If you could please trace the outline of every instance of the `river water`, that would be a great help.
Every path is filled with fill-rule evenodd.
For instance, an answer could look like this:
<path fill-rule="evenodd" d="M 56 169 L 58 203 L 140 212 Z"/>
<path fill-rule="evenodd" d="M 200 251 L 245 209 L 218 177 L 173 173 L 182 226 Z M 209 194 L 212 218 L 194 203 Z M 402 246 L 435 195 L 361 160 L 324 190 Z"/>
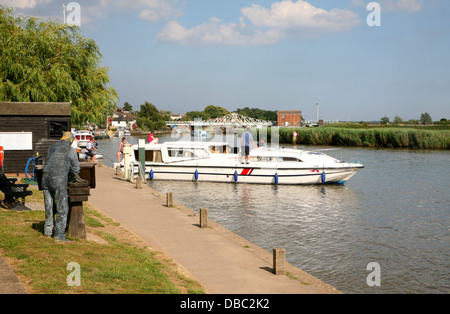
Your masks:
<path fill-rule="evenodd" d="M 197 182 L 152 181 L 147 184 L 161 193 L 172 192 L 176 201 L 196 211 L 203 207 L 209 208 L 209 218 L 268 251 L 279 247 L 286 248 L 287 261 L 345 293 L 449 293 L 450 247 L 449 227 L 450 223 L 450 151 L 424 151 L 356 148 L 342 148 L 323 152 L 344 161 L 360 161 L 365 167 L 344 185 L 283 186 Z M 105 155 L 104 164 L 111 166 L 115 160 L 120 138 L 99 140 L 99 151 Z M 127 137 L 132 145 L 138 142 L 138 137 Z M 368 267 L 369 263 L 377 263 L 379 268 Z M 297 147 L 316 150 L 322 147 Z M 375 280 L 379 285 L 367 284 Z M 162 142 L 168 138 L 159 138 Z"/>

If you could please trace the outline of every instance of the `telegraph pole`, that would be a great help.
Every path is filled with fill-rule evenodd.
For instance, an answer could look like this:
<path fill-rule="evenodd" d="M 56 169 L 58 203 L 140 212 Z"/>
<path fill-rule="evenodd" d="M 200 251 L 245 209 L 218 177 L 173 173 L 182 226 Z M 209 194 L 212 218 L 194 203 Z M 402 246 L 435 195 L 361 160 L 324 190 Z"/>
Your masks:
<path fill-rule="evenodd" d="M 317 115 L 317 124 L 319 124 L 319 104 L 317 101 L 316 105 Z"/>

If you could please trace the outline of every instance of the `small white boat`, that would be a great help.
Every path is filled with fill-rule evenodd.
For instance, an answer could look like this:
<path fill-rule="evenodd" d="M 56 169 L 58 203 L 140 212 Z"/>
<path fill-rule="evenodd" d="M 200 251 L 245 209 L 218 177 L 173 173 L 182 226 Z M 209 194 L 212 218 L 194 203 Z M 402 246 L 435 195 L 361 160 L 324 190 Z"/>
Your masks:
<path fill-rule="evenodd" d="M 173 180 L 248 183 L 271 184 L 321 184 L 328 183 L 343 184 L 364 166 L 358 162 L 343 162 L 320 152 L 308 151 L 293 149 L 258 148 L 251 151 L 249 164 L 243 164 L 241 155 L 235 153 L 228 143 L 222 142 L 183 142 L 168 142 L 160 144 L 145 144 L 145 171 L 146 179 L 155 180 Z M 138 174 L 139 150 L 138 145 L 133 145 L 130 160 L 134 174 Z"/>
<path fill-rule="evenodd" d="M 73 133 L 74 137 L 74 141 L 77 141 L 77 147 L 81 148 L 85 148 L 87 143 L 91 140 L 92 136 L 93 136 L 92 133 L 86 130 L 78 130 L 80 131 L 76 131 Z"/>
<path fill-rule="evenodd" d="M 87 159 L 86 150 L 86 146 L 93 136 L 94 135 L 90 132 L 85 130 L 79 130 L 81 131 L 76 131 L 73 133 L 74 137 L 74 141 L 72 145 L 76 150 L 78 154 L 80 160 Z M 97 153 L 96 155 L 96 159 L 102 159 L 103 155 Z"/>

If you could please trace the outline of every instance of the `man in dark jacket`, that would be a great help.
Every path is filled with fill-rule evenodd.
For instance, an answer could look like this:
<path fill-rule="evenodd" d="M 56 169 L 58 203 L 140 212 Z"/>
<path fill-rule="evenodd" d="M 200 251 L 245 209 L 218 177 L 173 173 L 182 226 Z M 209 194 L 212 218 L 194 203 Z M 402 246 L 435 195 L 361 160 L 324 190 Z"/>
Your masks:
<path fill-rule="evenodd" d="M 67 241 L 66 236 L 67 217 L 69 209 L 67 187 L 68 189 L 68 182 L 69 172 L 72 172 L 75 176 L 76 181 L 83 182 L 83 179 L 79 178 L 80 167 L 76 151 L 71 145 L 74 136 L 69 132 L 65 132 L 63 136 L 59 142 L 54 144 L 49 148 L 43 171 L 42 186 L 44 194 L 45 206 L 45 218 L 44 235 L 51 237 L 53 232 L 53 228 L 55 227 L 54 239 L 58 241 Z M 55 223 L 56 208 L 58 216 Z"/>

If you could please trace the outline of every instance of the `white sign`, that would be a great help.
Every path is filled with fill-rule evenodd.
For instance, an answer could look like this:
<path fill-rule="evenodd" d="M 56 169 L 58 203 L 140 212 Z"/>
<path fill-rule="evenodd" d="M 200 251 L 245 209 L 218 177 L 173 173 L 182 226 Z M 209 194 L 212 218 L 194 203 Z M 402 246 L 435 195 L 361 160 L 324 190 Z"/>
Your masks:
<path fill-rule="evenodd" d="M 5 151 L 20 150 L 32 150 L 32 132 L 0 132 L 0 146 L 3 146 Z"/>

